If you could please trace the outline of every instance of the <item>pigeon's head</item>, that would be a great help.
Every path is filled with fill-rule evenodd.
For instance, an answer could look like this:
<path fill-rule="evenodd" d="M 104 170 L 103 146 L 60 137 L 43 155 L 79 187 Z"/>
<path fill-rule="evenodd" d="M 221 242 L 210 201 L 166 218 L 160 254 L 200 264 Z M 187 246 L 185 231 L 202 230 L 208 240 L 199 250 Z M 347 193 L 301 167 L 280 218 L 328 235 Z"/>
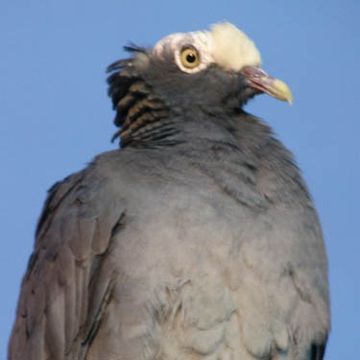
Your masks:
<path fill-rule="evenodd" d="M 212 26 L 210 30 L 186 33 L 178 33 L 167 36 L 161 40 L 151 49 L 146 49 L 133 46 L 125 48 L 134 55 L 129 59 L 121 60 L 108 67 L 111 74 L 109 78 L 110 92 L 114 106 L 118 111 L 116 125 L 122 125 L 130 108 L 137 100 L 151 97 L 164 104 L 171 109 L 180 109 L 180 111 L 203 109 L 210 112 L 217 109 L 226 110 L 238 109 L 256 94 L 265 93 L 281 100 L 292 102 L 292 96 L 288 86 L 283 82 L 268 75 L 261 67 L 261 57 L 253 41 L 248 38 L 243 32 L 230 23 L 220 23 Z M 156 102 L 151 103 L 156 108 Z M 150 106 L 150 101 L 145 103 Z"/>

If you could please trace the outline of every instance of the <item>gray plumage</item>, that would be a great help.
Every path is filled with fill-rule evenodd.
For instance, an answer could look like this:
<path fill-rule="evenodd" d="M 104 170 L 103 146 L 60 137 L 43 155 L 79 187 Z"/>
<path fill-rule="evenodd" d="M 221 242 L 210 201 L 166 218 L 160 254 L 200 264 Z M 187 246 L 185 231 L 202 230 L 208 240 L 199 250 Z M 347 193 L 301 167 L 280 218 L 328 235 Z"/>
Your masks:
<path fill-rule="evenodd" d="M 187 359 L 234 359 L 311 360 L 322 359 L 329 327 L 327 264 L 319 221 L 307 189 L 291 155 L 273 135 L 269 127 L 253 116 L 244 112 L 241 107 L 248 99 L 258 93 L 240 72 L 226 71 L 216 64 L 192 74 L 178 70 L 168 46 L 160 58 L 156 52 L 136 48 L 133 58 L 114 64 L 110 69 L 110 93 L 117 111 L 116 122 L 124 148 L 99 155 L 87 168 L 52 186 L 39 222 L 34 249 L 22 285 L 16 318 L 9 346 L 10 360 L 81 359 L 93 360 L 152 359 L 174 360 Z"/>

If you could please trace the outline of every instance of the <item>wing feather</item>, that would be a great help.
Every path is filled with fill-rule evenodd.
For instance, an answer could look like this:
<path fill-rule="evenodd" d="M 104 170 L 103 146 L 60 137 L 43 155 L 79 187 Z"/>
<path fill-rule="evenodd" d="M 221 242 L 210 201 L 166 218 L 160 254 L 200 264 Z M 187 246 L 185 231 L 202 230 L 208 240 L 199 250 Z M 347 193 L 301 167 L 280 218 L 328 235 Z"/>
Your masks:
<path fill-rule="evenodd" d="M 114 279 L 115 269 L 106 263 L 114 227 L 118 229 L 124 213 L 123 204 L 110 194 L 105 178 L 91 167 L 73 175 L 54 185 L 49 191 L 48 197 L 38 224 L 34 250 L 24 277 L 14 326 L 9 345 L 9 358 L 13 360 L 24 359 L 30 360 L 55 359 L 82 359 L 86 355 L 87 349 L 95 335 L 112 290 Z"/>

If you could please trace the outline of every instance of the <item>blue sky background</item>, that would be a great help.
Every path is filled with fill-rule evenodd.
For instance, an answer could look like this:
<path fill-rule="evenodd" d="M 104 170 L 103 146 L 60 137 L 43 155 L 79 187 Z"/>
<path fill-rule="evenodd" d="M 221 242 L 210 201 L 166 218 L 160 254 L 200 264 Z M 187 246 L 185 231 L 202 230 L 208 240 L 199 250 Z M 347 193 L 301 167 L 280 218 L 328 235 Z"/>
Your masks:
<path fill-rule="evenodd" d="M 139 1 L 1 0 L 0 8 L 0 218 L 1 229 L 0 272 L 1 295 L 0 310 L 0 360 L 5 359 L 6 345 L 14 315 L 20 282 L 32 248 L 34 228 L 48 188 L 57 180 L 81 168 L 96 154 L 117 147 L 109 141 L 115 129 L 112 124 L 113 114 L 106 90 L 104 70 L 109 63 L 124 56 L 122 46 L 130 40 L 141 45 L 152 45 L 163 36 L 173 32 L 202 29 L 217 21 L 228 20 L 245 30 L 256 42 L 263 55 L 264 69 L 290 84 L 296 99 L 292 107 L 266 96 L 257 97 L 246 109 L 268 121 L 285 144 L 294 152 L 314 197 L 322 222 L 329 254 L 333 325 L 326 359 L 354 359 L 360 345 L 360 288 L 359 273 L 360 251 L 360 192 L 359 110 L 360 98 L 360 2 L 356 0 L 309 0 L 297 1 L 279 0 L 189 1 Z"/>

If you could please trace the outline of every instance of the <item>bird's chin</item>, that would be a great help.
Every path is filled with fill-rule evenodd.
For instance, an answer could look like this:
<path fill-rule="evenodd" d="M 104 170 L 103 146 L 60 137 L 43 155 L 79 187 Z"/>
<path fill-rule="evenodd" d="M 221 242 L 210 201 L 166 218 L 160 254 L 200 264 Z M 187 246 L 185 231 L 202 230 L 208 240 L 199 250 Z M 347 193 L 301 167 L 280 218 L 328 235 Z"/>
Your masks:
<path fill-rule="evenodd" d="M 249 86 L 245 87 L 247 88 L 241 90 L 239 98 L 240 106 L 244 105 L 250 100 L 254 98 L 255 96 L 263 93 L 264 92 L 260 90 Z"/>

